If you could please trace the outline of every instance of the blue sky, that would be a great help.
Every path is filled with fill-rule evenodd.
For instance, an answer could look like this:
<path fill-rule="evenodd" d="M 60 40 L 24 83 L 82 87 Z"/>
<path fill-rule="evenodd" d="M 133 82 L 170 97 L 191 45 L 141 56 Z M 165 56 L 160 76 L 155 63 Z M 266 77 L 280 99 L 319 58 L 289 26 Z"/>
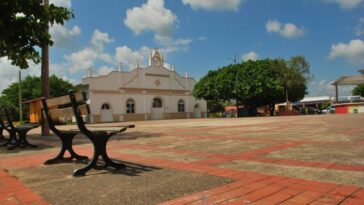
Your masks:
<path fill-rule="evenodd" d="M 94 75 L 102 75 L 118 68 L 121 62 L 124 70 L 134 69 L 137 59 L 141 66 L 146 65 L 151 49 L 158 48 L 163 51 L 168 68 L 174 67 L 182 76 L 187 72 L 196 79 L 203 77 L 208 71 L 232 63 L 235 53 L 238 63 L 247 59 L 282 58 L 288 59 L 296 55 L 303 55 L 310 63 L 314 78 L 309 87 L 309 96 L 333 95 L 333 89 L 329 86 L 330 82 L 344 75 L 358 75 L 357 70 L 364 67 L 364 0 L 223 0 L 128 0 L 118 1 L 114 0 L 102 1 L 91 0 L 87 1 L 57 0 L 50 0 L 51 3 L 71 8 L 76 16 L 64 26 L 53 26 L 50 31 L 55 42 L 50 51 L 50 72 L 60 76 L 74 83 L 79 83 L 86 74 L 89 67 L 93 68 Z M 8 84 L 15 81 L 17 77 L 17 70 L 3 57 L 0 61 L 0 76 L 5 80 L 0 83 L 0 90 L 6 88 Z M 40 66 L 32 64 L 30 69 L 23 71 L 24 75 L 40 75 Z M 349 95 L 351 87 L 342 87 L 339 92 Z"/>

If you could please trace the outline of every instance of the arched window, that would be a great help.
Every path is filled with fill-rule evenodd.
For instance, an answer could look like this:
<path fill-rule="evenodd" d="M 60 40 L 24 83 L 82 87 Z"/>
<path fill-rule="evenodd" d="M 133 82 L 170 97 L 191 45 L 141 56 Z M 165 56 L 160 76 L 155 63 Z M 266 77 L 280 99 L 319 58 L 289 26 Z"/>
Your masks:
<path fill-rule="evenodd" d="M 101 108 L 103 110 L 109 110 L 110 108 L 109 104 L 105 103 L 104 103 Z"/>
<path fill-rule="evenodd" d="M 128 99 L 126 105 L 126 113 L 135 113 L 135 101 L 132 99 Z"/>
<path fill-rule="evenodd" d="M 162 108 L 162 100 L 159 98 L 155 98 L 153 101 L 153 108 Z"/>
<path fill-rule="evenodd" d="M 185 112 L 185 105 L 183 100 L 179 100 L 178 103 L 178 112 Z"/>

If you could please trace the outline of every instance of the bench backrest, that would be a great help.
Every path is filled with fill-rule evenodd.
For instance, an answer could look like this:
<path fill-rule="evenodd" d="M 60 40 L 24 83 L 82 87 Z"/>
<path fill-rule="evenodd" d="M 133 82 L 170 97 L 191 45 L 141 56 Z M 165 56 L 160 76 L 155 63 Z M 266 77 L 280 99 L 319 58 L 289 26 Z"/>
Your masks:
<path fill-rule="evenodd" d="M 55 133 L 59 132 L 59 131 L 55 126 L 56 122 L 58 122 L 60 118 L 70 118 L 74 117 L 74 114 L 71 101 L 69 95 L 65 95 L 67 96 L 63 96 L 54 98 L 46 99 L 44 96 L 42 99 L 42 109 L 43 115 L 47 120 L 50 129 Z M 82 104 L 84 105 L 80 106 L 80 111 L 81 115 L 86 115 L 90 114 L 88 105 L 82 102 L 86 102 L 86 97 L 85 93 L 75 93 L 74 95 L 77 103 Z"/>
<path fill-rule="evenodd" d="M 90 113 L 90 110 L 88 105 L 86 101 L 87 101 L 86 94 L 85 92 L 82 92 L 83 97 L 84 95 L 83 101 L 79 101 L 77 98 L 77 93 L 76 93 L 73 91 L 69 91 L 69 97 L 71 101 L 72 106 L 74 115 L 76 119 L 77 125 L 81 132 L 85 133 L 91 133 L 86 127 L 82 116 L 84 107 L 88 110 L 88 113 Z"/>

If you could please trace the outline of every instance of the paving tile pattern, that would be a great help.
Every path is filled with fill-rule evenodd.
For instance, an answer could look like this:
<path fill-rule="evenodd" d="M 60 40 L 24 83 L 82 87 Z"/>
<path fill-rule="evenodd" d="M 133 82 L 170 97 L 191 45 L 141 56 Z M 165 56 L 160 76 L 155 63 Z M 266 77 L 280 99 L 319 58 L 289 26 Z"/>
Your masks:
<path fill-rule="evenodd" d="M 259 173 L 219 167 L 219 165 L 236 160 L 241 160 L 280 165 L 360 172 L 364 172 L 364 165 L 356 165 L 304 160 L 286 159 L 268 157 L 267 154 L 304 145 L 334 144 L 339 145 L 352 145 L 364 148 L 364 114 L 356 115 L 337 115 L 286 117 L 242 119 L 191 120 L 148 122 L 137 122 L 137 128 L 142 127 L 134 133 L 135 140 L 117 140 L 109 142 L 108 149 L 113 158 L 160 167 L 188 171 L 234 179 L 232 183 L 162 203 L 164 205 L 191 204 L 306 204 L 364 204 L 364 187 L 324 182 L 280 176 L 275 176 Z M 16 179 L 8 175 L 4 170 L 37 166 L 41 166 L 45 160 L 50 158 L 56 154 L 56 148 L 40 152 L 33 152 L 25 154 L 12 154 L 0 156 L 0 205 L 21 204 L 50 204 Z M 229 153 L 210 152 L 206 149 L 184 149 L 171 146 L 174 142 L 190 144 L 197 140 L 205 140 L 216 143 L 222 141 L 260 143 L 268 143 L 269 145 L 251 150 L 229 152 Z M 152 151 L 175 155 L 182 154 L 200 159 L 188 161 L 175 160 L 161 156 L 147 156 Z M 75 146 L 80 154 L 91 155 L 91 146 L 82 144 Z M 45 142 L 35 138 L 37 142 L 47 144 L 53 148 L 58 146 L 53 142 Z M 149 137 L 144 139 L 140 133 L 148 133 Z M 133 138 L 132 131 L 124 136 Z M 126 153 L 122 150 L 136 150 L 132 153 Z"/>

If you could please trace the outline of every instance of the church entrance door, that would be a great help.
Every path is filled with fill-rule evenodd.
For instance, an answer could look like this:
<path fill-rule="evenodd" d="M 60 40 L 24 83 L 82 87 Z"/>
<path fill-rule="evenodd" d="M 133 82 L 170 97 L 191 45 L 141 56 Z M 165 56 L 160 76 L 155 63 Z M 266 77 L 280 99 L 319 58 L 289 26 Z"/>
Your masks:
<path fill-rule="evenodd" d="M 104 103 L 101 108 L 101 121 L 104 122 L 112 122 L 113 120 L 112 110 L 111 110 L 109 105 L 106 103 Z"/>
<path fill-rule="evenodd" d="M 152 104 L 152 120 L 159 120 L 163 119 L 163 114 L 164 110 L 162 100 L 159 98 L 154 98 Z"/>
<path fill-rule="evenodd" d="M 201 112 L 200 107 L 197 103 L 194 107 L 194 118 L 201 118 Z"/>

